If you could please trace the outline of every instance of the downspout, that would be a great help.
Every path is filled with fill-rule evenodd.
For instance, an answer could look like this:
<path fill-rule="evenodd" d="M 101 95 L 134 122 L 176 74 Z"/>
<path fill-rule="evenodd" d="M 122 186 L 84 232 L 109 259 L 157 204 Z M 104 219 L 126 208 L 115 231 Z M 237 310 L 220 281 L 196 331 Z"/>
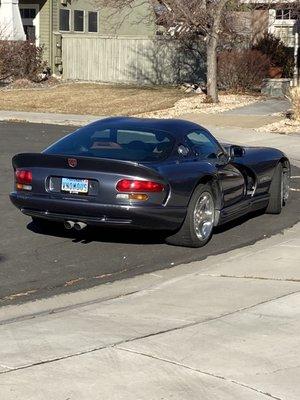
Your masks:
<path fill-rule="evenodd" d="M 294 56 L 295 65 L 294 70 L 294 86 L 296 86 L 300 85 L 299 76 L 299 70 L 300 66 L 298 62 L 299 60 L 299 36 L 300 24 L 300 20 L 297 20 L 296 24 L 295 25 L 295 37 Z"/>
<path fill-rule="evenodd" d="M 49 5 L 50 9 L 49 16 L 49 29 L 50 33 L 49 38 L 50 59 L 50 63 L 51 73 L 53 74 L 54 71 L 53 70 L 54 63 L 53 62 L 53 0 L 49 0 Z"/>

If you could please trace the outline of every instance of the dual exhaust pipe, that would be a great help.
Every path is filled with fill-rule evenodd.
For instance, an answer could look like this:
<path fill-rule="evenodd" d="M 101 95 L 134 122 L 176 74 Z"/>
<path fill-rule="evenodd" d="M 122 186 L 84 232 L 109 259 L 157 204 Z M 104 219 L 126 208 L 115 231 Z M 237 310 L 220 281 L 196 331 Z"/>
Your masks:
<path fill-rule="evenodd" d="M 87 224 L 82 222 L 66 221 L 65 220 L 64 225 L 65 229 L 70 230 L 74 228 L 77 231 L 79 231 L 87 227 Z"/>

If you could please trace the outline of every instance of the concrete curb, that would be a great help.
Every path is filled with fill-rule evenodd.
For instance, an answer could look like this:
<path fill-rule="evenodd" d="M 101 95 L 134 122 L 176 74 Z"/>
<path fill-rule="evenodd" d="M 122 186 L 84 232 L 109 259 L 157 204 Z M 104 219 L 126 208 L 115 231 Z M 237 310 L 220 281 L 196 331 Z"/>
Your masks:
<path fill-rule="evenodd" d="M 0 110 L 0 121 L 15 122 L 20 122 L 39 123 L 44 124 L 67 125 L 81 126 L 92 122 L 106 118 L 107 117 L 101 116 L 87 115 L 65 114 L 43 113 L 30 112 L 12 111 L 6 111 Z"/>

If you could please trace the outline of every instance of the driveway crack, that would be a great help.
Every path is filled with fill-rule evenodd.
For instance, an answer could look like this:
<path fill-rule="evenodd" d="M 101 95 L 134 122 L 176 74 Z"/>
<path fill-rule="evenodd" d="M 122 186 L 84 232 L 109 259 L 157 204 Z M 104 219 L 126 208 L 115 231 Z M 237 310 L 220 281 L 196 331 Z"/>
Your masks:
<path fill-rule="evenodd" d="M 213 277 L 222 278 L 242 279 L 257 280 L 275 281 L 286 282 L 290 282 L 299 283 L 300 281 L 300 279 L 294 278 L 282 278 L 270 277 L 250 276 L 245 275 L 243 276 L 234 275 L 224 274 L 210 274 L 200 273 L 199 275 L 207 277 L 210 277 L 215 278 Z"/>
<path fill-rule="evenodd" d="M 84 355 L 99 351 L 124 345 L 125 344 L 144 339 L 158 336 L 164 334 L 178 331 L 183 330 L 190 327 L 196 326 L 214 321 L 230 316 L 237 314 L 241 312 L 250 310 L 261 305 L 275 301 L 295 294 L 299 294 L 300 290 L 292 292 L 282 295 L 245 307 L 214 317 L 203 319 L 200 321 L 196 321 L 166 329 L 127 339 L 113 343 L 96 347 L 78 352 L 44 360 L 35 362 L 28 364 L 15 367 L 6 366 L 7 370 L 0 371 L 0 375 L 11 373 L 21 370 L 28 369 L 33 367 L 56 362 L 75 357 L 83 356 Z M 277 400 L 283 400 L 276 397 L 272 397 Z"/>
<path fill-rule="evenodd" d="M 256 388 L 238 381 L 231 379 L 225 377 L 211 372 L 201 370 L 197 368 L 192 367 L 188 365 L 177 362 L 176 361 L 160 357 L 130 349 L 124 348 L 119 346 L 115 346 L 118 350 L 142 356 L 149 358 L 169 364 L 173 365 L 202 374 L 208 376 L 225 381 L 226 382 L 251 390 L 255 392 L 263 395 L 275 400 L 283 400 L 280 398 L 275 396 Z"/>

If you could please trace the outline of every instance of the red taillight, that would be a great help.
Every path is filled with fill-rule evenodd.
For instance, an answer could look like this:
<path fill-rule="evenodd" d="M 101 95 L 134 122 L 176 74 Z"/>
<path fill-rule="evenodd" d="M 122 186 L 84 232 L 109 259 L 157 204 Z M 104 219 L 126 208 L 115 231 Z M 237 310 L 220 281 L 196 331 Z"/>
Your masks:
<path fill-rule="evenodd" d="M 125 180 L 121 180 L 117 183 L 116 188 L 119 192 L 162 192 L 164 189 L 164 185 L 161 184 L 156 182 L 150 181 L 135 180 L 131 180 L 123 179 Z"/>
<path fill-rule="evenodd" d="M 23 170 L 17 169 L 15 172 L 16 182 L 20 184 L 23 184 L 27 185 L 32 183 L 32 172 L 27 170 Z"/>

